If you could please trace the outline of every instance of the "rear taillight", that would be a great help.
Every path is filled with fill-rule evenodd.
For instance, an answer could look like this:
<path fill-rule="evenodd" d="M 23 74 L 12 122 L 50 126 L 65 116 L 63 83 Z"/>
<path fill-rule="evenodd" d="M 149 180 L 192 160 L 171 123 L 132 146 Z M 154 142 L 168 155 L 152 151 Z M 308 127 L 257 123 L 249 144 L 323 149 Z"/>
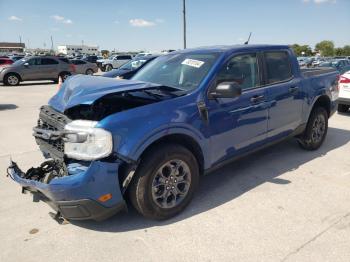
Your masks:
<path fill-rule="evenodd" d="M 350 79 L 344 76 L 340 76 L 339 81 L 340 84 L 344 84 L 345 83 L 349 84 L 350 83 Z"/>

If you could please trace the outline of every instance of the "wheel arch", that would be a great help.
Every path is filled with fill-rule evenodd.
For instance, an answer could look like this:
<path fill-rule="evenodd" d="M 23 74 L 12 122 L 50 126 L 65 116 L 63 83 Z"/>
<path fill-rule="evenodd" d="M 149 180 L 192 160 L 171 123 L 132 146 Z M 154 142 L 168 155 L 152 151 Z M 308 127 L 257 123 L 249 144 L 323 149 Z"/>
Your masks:
<path fill-rule="evenodd" d="M 175 144 L 180 145 L 184 147 L 190 151 L 193 154 L 197 161 L 199 167 L 199 171 L 201 175 L 202 174 L 204 170 L 204 154 L 202 149 L 198 142 L 193 138 L 190 136 L 185 134 L 175 133 L 173 134 L 169 134 L 161 137 L 157 139 L 148 145 L 139 156 L 139 161 L 143 161 L 142 160 L 146 154 L 156 147 L 158 147 L 165 144 Z"/>
<path fill-rule="evenodd" d="M 331 101 L 329 97 L 330 96 L 324 95 L 320 95 L 315 101 L 310 112 L 309 117 L 313 109 L 317 107 L 322 107 L 326 109 L 329 118 L 331 114 Z"/>
<path fill-rule="evenodd" d="M 17 72 L 9 72 L 5 74 L 4 77 L 5 78 L 9 75 L 13 74 L 17 76 L 18 77 L 20 82 L 22 81 L 22 79 L 21 75 Z"/>

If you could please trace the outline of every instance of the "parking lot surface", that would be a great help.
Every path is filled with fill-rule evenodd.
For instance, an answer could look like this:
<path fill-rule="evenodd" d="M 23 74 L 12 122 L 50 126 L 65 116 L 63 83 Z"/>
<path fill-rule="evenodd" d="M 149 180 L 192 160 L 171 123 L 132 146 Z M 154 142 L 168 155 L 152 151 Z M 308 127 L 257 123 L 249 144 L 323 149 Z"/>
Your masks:
<path fill-rule="evenodd" d="M 20 187 L 4 175 L 11 156 L 23 169 L 39 164 L 43 159 L 32 136 L 32 128 L 36 123 L 39 105 L 46 104 L 48 100 L 57 90 L 57 86 L 48 82 L 39 83 L 24 83 L 17 87 L 0 87 L 0 261 L 346 261 L 350 260 L 350 114 L 336 114 L 330 119 L 328 135 L 324 144 L 318 151 L 310 152 L 301 150 L 294 140 L 284 142 L 244 158 L 202 178 L 199 189 L 193 201 L 183 213 L 172 219 L 160 222 L 147 220 L 131 210 L 127 213 L 121 213 L 104 222 L 86 221 L 60 225 L 47 214 L 52 210 L 44 203 L 32 203 L 31 195 L 22 195 Z"/>

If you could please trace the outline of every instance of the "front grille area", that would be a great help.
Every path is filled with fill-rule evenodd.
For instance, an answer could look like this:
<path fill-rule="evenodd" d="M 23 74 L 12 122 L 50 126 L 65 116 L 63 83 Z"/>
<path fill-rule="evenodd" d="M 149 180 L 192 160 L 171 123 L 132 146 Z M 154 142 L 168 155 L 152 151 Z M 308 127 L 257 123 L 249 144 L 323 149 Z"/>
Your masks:
<path fill-rule="evenodd" d="M 40 111 L 39 118 L 37 124 L 37 128 L 53 131 L 63 131 L 65 125 L 72 121 L 68 117 L 58 112 L 49 106 L 41 106 Z M 46 139 L 39 137 L 35 137 L 36 141 L 40 148 L 43 153 L 48 157 L 63 159 L 64 155 L 64 143 L 62 138 L 56 139 Z"/>

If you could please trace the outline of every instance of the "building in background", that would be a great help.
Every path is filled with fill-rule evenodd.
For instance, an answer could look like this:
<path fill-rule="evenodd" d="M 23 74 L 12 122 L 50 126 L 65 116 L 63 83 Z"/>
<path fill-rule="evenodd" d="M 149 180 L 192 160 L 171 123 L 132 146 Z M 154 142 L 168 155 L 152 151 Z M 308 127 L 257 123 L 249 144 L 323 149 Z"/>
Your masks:
<path fill-rule="evenodd" d="M 13 53 L 24 53 L 25 48 L 25 44 L 24 43 L 6 42 L 0 42 L 0 53 L 4 54 Z"/>
<path fill-rule="evenodd" d="M 79 45 L 61 45 L 57 47 L 57 50 L 59 54 L 71 55 L 78 54 L 83 54 L 96 55 L 99 53 L 98 46 Z"/>

